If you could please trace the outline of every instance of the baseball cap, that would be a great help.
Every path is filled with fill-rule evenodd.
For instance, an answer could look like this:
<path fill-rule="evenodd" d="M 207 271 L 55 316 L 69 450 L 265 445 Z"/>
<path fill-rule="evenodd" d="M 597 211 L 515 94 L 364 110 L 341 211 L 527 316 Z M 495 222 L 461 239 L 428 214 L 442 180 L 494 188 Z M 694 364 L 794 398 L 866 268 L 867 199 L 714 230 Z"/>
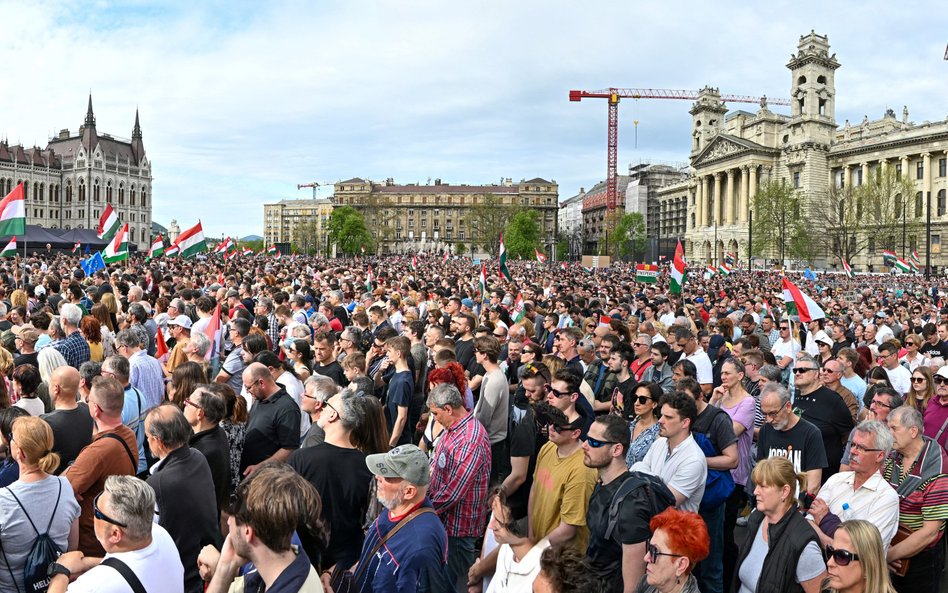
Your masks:
<path fill-rule="evenodd" d="M 825 331 L 819 329 L 814 335 L 814 341 L 823 343 L 830 346 L 833 346 L 833 342 L 831 338 L 827 335 Z"/>
<path fill-rule="evenodd" d="M 939 368 L 939 369 L 935 374 L 935 376 L 938 376 L 943 378 L 948 379 L 948 366 L 943 366 Z"/>
<path fill-rule="evenodd" d="M 184 315 L 179 315 L 173 319 L 169 319 L 168 325 L 174 325 L 179 326 L 186 329 L 191 329 L 192 325 L 191 319 Z"/>
<path fill-rule="evenodd" d="M 46 293 L 46 288 L 41 285 L 37 285 L 34 289 L 34 295 L 38 297 L 40 296 L 44 296 Z"/>
<path fill-rule="evenodd" d="M 370 472 L 377 476 L 402 478 L 415 485 L 422 486 L 427 485 L 430 480 L 430 469 L 428 457 L 417 446 L 409 444 L 396 447 L 387 453 L 368 455 L 365 462 Z"/>
<path fill-rule="evenodd" d="M 16 335 L 23 341 L 31 344 L 35 344 L 39 340 L 40 336 L 39 332 L 35 329 L 31 327 L 25 327 Z"/>
<path fill-rule="evenodd" d="M 234 289 L 231 289 L 226 292 L 226 294 L 225 298 L 238 297 L 239 297 L 239 295 L 238 291 Z"/>
<path fill-rule="evenodd" d="M 474 303 L 472 299 L 468 298 L 465 298 L 461 300 L 462 307 L 463 306 L 468 308 L 472 308 L 474 307 Z"/>

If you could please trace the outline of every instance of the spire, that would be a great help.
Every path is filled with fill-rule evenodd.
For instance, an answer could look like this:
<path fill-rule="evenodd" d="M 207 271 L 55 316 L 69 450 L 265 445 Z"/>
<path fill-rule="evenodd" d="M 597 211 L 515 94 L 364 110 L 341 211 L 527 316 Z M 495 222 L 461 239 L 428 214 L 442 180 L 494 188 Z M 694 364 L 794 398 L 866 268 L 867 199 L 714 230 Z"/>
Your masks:
<path fill-rule="evenodd" d="M 135 122 L 132 134 L 132 139 L 141 139 L 142 135 L 139 120 L 139 113 L 137 107 L 136 109 Z"/>
<path fill-rule="evenodd" d="M 88 101 L 88 105 L 86 117 L 84 125 L 87 127 L 95 127 L 95 117 L 93 112 L 92 97 L 90 92 Z"/>

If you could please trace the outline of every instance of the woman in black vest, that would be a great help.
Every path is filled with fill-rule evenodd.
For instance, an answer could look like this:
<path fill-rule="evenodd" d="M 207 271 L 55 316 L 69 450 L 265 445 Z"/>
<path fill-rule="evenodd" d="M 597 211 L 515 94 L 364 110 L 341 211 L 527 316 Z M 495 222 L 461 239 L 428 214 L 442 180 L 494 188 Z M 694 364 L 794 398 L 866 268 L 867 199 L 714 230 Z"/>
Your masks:
<path fill-rule="evenodd" d="M 749 517 L 747 528 L 748 535 L 739 552 L 732 591 L 736 593 L 818 593 L 826 572 L 821 549 L 813 529 L 798 510 L 795 498 L 795 491 L 804 489 L 805 483 L 795 471 L 792 463 L 787 458 L 774 457 L 758 462 L 751 475 L 758 507 Z"/>

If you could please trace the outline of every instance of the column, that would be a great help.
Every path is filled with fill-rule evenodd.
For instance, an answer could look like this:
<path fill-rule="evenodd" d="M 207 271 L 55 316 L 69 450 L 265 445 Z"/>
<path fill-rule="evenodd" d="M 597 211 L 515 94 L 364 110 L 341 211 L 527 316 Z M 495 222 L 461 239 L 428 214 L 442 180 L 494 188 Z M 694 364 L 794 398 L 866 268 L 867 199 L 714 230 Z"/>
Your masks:
<path fill-rule="evenodd" d="M 711 223 L 721 224 L 721 172 L 714 173 L 714 206 L 711 215 Z"/>
<path fill-rule="evenodd" d="M 749 200 L 749 191 L 748 174 L 749 168 L 744 165 L 741 169 L 740 201 L 739 206 L 739 219 L 740 223 L 745 224 L 748 222 Z"/>
<path fill-rule="evenodd" d="M 902 178 L 906 178 L 911 179 L 911 177 L 906 177 L 910 174 L 909 170 L 909 160 L 908 156 L 900 157 L 901 170 L 901 174 Z"/>
<path fill-rule="evenodd" d="M 863 162 L 865 163 L 861 163 L 862 177 L 862 183 L 865 184 L 869 182 L 869 166 L 868 162 Z"/>
<path fill-rule="evenodd" d="M 702 177 L 703 189 L 702 193 L 703 197 L 702 204 L 702 226 L 705 227 L 709 226 L 711 221 L 709 216 L 710 210 L 710 176 L 706 175 Z"/>
<path fill-rule="evenodd" d="M 696 178 L 695 199 L 695 227 L 700 228 L 704 226 L 703 217 L 703 193 L 702 180 L 701 176 Z"/>
<path fill-rule="evenodd" d="M 731 168 L 726 171 L 727 179 L 726 198 L 724 204 L 725 210 L 724 217 L 726 225 L 733 225 L 734 221 L 735 197 L 734 187 L 735 173 L 735 169 Z"/>
<path fill-rule="evenodd" d="M 749 195 L 752 199 L 756 195 L 758 188 L 757 165 L 752 163 L 749 167 Z"/>
<path fill-rule="evenodd" d="M 843 168 L 843 188 L 852 188 L 851 170 L 851 166 L 846 164 Z"/>

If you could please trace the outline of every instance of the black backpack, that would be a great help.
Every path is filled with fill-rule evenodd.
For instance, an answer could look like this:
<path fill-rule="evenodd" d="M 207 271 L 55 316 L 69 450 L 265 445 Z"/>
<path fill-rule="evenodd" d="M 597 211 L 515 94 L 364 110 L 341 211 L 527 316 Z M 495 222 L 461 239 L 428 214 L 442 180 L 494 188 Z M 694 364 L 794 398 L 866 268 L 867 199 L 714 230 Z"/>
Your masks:
<path fill-rule="evenodd" d="M 628 494 L 639 488 L 644 488 L 649 505 L 651 514 L 653 517 L 671 506 L 675 506 L 676 500 L 673 493 L 657 476 L 637 471 L 631 471 L 629 476 L 622 482 L 613 497 L 608 510 L 608 521 L 604 539 L 610 540 L 617 524 L 619 519 L 619 508 L 622 502 Z"/>
<path fill-rule="evenodd" d="M 46 593 L 49 585 L 48 568 L 51 563 L 56 561 L 62 552 L 49 535 L 49 530 L 56 515 L 62 491 L 62 482 L 58 479 L 59 485 L 59 491 L 56 502 L 46 529 L 43 533 L 39 532 L 25 508 L 13 492 L 8 487 L 7 490 L 20 507 L 37 536 L 30 548 L 24 562 L 22 588 L 18 584 L 1 545 L 0 550 L 14 585 L 17 591 L 23 590 L 29 593 Z"/>

